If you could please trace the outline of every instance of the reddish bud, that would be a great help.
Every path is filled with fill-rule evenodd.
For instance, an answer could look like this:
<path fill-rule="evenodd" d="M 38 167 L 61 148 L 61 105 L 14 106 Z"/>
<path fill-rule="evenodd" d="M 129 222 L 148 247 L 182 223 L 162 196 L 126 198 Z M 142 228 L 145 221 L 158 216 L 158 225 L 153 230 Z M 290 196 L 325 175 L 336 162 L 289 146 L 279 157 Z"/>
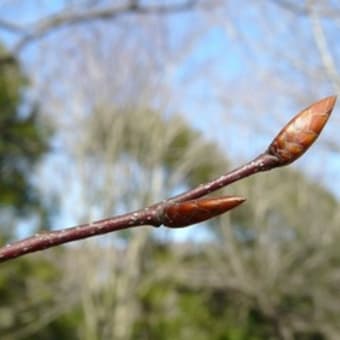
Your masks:
<path fill-rule="evenodd" d="M 280 132 L 273 141 L 269 147 L 267 153 L 274 156 L 279 160 L 279 166 L 288 164 L 294 161 L 302 155 L 310 147 L 320 134 L 328 119 L 334 107 L 336 100 L 336 96 L 331 96 L 314 103 L 302 111 L 293 118 L 289 122 Z"/>
<path fill-rule="evenodd" d="M 175 228 L 183 227 L 201 222 L 212 218 L 234 208 L 244 202 L 246 198 L 233 196 L 223 197 L 205 199 L 193 200 L 176 203 L 173 203 L 165 207 L 164 214 L 163 224 L 168 227 Z"/>

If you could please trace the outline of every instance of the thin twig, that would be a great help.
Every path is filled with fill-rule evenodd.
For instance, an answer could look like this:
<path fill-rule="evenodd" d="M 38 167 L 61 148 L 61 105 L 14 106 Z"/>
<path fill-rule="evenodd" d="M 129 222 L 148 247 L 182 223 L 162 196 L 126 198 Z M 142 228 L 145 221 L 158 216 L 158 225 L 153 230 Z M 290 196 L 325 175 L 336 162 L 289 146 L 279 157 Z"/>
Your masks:
<path fill-rule="evenodd" d="M 49 248 L 69 242 L 128 228 L 147 225 L 158 227 L 162 224 L 171 228 L 184 227 L 213 217 L 235 207 L 244 201 L 243 197 L 235 197 L 199 200 L 199 198 L 239 180 L 262 171 L 266 171 L 279 166 L 288 165 L 304 154 L 317 138 L 325 125 L 335 105 L 336 97 L 331 96 L 317 102 L 308 107 L 293 118 L 278 134 L 265 152 L 257 157 L 252 161 L 209 182 L 179 195 L 160 202 L 143 209 L 114 217 L 60 230 L 37 234 L 31 237 L 18 241 L 0 248 L 0 263 L 30 253 Z"/>

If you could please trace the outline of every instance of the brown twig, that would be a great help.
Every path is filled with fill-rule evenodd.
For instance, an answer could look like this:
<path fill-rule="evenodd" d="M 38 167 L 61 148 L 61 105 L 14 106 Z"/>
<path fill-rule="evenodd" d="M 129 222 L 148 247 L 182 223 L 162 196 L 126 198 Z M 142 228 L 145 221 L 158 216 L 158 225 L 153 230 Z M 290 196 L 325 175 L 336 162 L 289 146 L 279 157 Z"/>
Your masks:
<path fill-rule="evenodd" d="M 336 97 L 332 96 L 323 99 L 311 105 L 294 117 L 278 134 L 265 152 L 257 157 L 252 161 L 209 182 L 201 185 L 180 195 L 173 197 L 143 209 L 118 216 L 61 230 L 37 234 L 31 237 L 7 245 L 0 249 L 0 263 L 23 255 L 77 240 L 133 227 L 147 225 L 157 227 L 163 224 L 171 228 L 179 228 L 200 222 L 212 218 L 237 206 L 245 200 L 241 197 L 227 197 L 200 199 L 210 193 L 237 181 L 261 171 L 266 171 L 279 166 L 283 166 L 291 163 L 301 156 L 313 143 L 319 135 L 328 120 L 336 101 Z"/>

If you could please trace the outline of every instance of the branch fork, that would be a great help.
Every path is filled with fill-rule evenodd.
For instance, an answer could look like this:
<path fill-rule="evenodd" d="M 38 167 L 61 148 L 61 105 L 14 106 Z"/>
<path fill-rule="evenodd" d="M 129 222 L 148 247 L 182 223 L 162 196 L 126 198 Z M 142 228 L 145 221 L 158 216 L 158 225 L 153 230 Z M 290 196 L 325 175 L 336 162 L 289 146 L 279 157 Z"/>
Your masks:
<path fill-rule="evenodd" d="M 244 202 L 246 198 L 235 196 L 228 196 L 209 198 L 201 198 L 232 183 L 259 172 L 270 170 L 274 168 L 287 165 L 293 162 L 305 153 L 318 137 L 328 120 L 336 102 L 336 96 L 330 96 L 311 105 L 303 110 L 290 120 L 274 139 L 265 152 L 261 154 L 251 161 L 207 183 L 201 185 L 184 193 L 160 202 L 140 210 L 86 224 L 60 230 L 37 234 L 28 238 L 12 243 L 0 248 L 0 263 L 30 253 L 89 237 L 138 226 L 150 225 L 156 227 L 163 225 L 170 228 L 181 228 L 210 219 L 231 210 Z"/>

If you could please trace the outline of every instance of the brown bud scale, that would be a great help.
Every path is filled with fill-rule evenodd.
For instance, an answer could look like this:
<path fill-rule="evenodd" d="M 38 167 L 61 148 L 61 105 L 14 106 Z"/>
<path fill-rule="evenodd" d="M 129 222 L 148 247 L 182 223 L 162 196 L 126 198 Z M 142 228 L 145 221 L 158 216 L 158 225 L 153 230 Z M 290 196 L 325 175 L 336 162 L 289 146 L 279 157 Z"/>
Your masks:
<path fill-rule="evenodd" d="M 175 203 L 172 203 L 165 207 L 164 212 L 163 224 L 168 227 L 175 228 L 183 227 L 201 222 L 212 218 L 236 207 L 246 200 L 242 197 L 231 196 L 227 197 L 223 197 L 193 200 Z"/>
<path fill-rule="evenodd" d="M 273 141 L 269 147 L 267 153 L 272 155 L 278 158 L 280 166 L 288 164 L 294 161 L 302 155 L 310 147 L 320 134 L 328 119 L 334 107 L 336 100 L 336 96 L 330 96 L 319 101 L 309 106 L 298 114 L 283 128 Z"/>

